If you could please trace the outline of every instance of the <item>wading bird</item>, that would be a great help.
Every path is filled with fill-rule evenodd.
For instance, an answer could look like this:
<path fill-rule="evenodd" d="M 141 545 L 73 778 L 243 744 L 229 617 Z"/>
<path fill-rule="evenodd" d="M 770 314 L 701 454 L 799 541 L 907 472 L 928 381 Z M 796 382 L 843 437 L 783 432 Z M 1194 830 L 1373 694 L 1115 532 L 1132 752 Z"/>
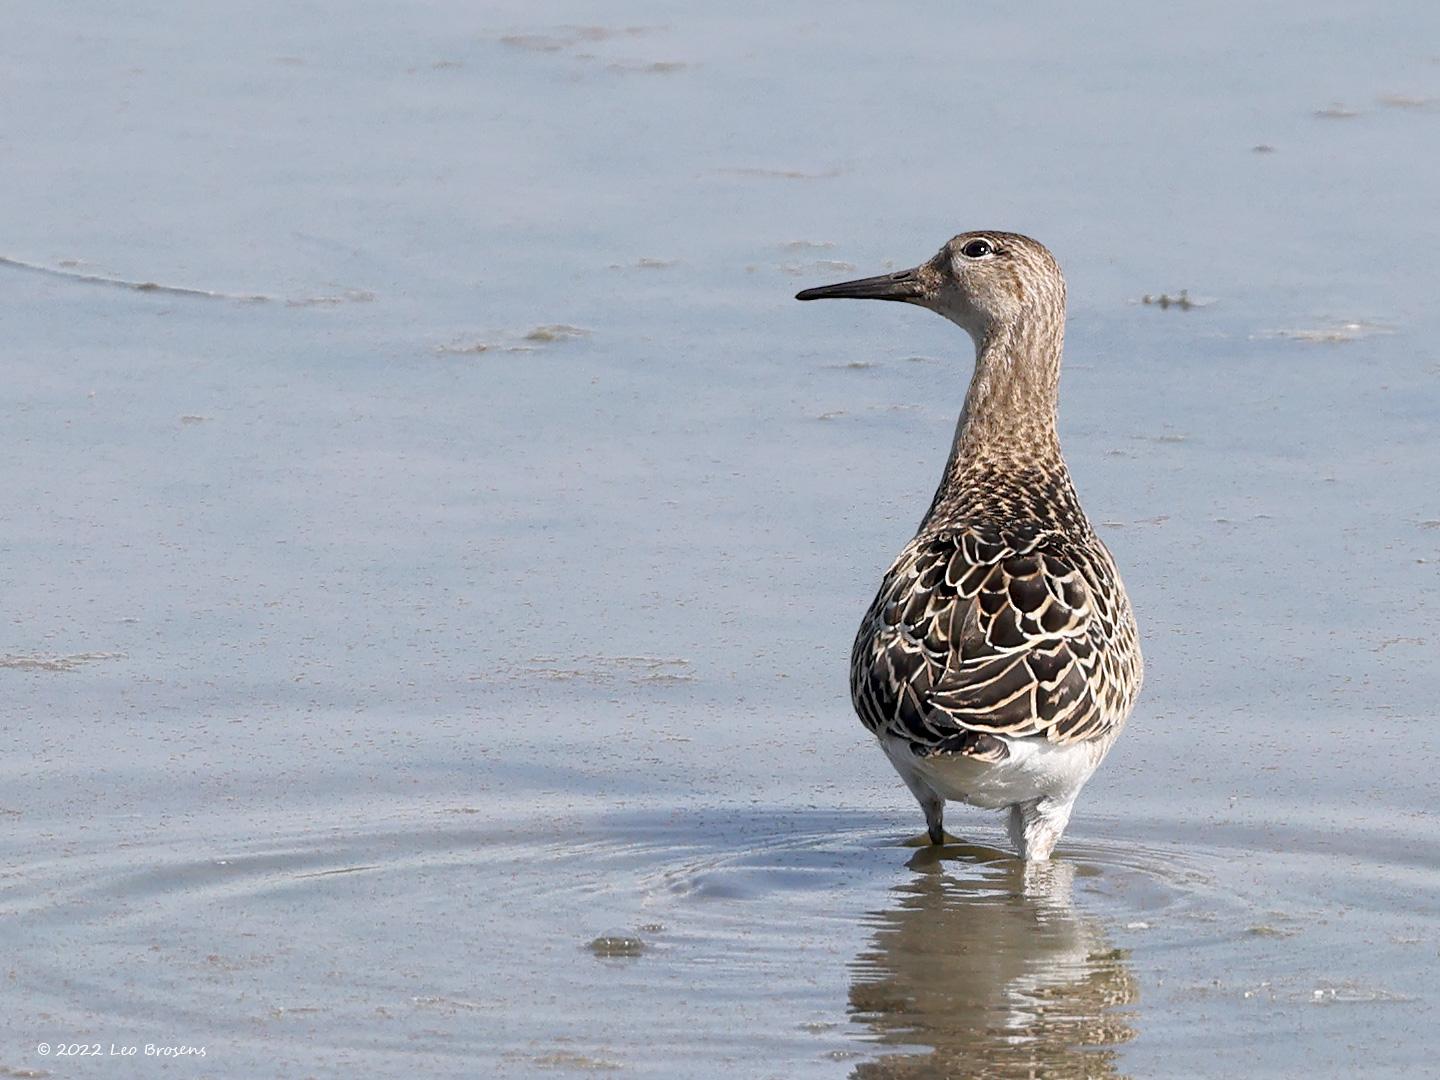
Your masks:
<path fill-rule="evenodd" d="M 1065 283 L 1058 265 L 1044 245 L 1019 234 L 983 230 L 954 236 L 933 259 L 913 269 L 801 291 L 796 299 L 850 298 L 901 301 L 932 310 L 964 328 L 977 346 L 974 370 L 939 487 L 917 533 L 886 573 L 855 639 L 850 665 L 853 705 L 923 809 L 931 843 L 944 843 L 943 814 L 946 799 L 1008 812 L 1008 832 L 1022 859 L 1047 860 L 1067 825 L 1076 797 L 1117 738 L 1142 686 L 1143 667 L 1134 617 L 1114 562 L 1080 507 L 1057 437 L 1056 410 L 1065 316 Z"/>

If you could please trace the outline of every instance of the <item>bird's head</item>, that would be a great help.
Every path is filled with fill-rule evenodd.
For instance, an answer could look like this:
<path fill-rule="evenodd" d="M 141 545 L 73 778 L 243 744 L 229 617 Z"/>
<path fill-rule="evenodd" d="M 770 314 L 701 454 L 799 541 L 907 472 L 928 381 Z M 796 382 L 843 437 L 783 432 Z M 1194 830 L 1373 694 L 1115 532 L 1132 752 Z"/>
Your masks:
<path fill-rule="evenodd" d="M 1065 283 L 1055 259 L 1041 243 L 1019 234 L 988 230 L 961 233 L 948 241 L 932 259 L 912 269 L 805 290 L 795 296 L 800 300 L 835 298 L 876 299 L 907 302 L 935 311 L 964 328 L 978 343 L 996 326 L 1019 323 L 1028 313 L 1064 317 Z"/>

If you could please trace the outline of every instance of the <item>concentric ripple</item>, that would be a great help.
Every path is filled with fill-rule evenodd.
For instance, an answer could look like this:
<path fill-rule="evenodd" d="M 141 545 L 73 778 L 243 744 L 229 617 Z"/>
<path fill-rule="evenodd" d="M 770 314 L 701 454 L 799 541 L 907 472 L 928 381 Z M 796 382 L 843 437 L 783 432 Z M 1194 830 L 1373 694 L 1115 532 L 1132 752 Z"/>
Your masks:
<path fill-rule="evenodd" d="M 13 977 L 31 1011 L 11 1024 L 66 1039 L 186 1042 L 210 1047 L 210 1066 L 235 1075 L 275 1068 L 463 1075 L 625 1069 L 628 1076 L 707 1076 L 740 1061 L 786 1062 L 785 1076 L 941 1075 L 977 1052 L 997 1062 L 996 1073 L 1109 1075 L 1144 1020 L 1134 1007 L 1147 974 L 1130 959 L 1136 945 L 1159 957 L 1181 943 L 1188 958 L 1228 952 L 1248 934 L 1264 946 L 1287 942 L 1298 919 L 1262 909 L 1236 891 L 1230 852 L 1102 839 L 1070 840 L 1052 865 L 1027 868 L 998 849 L 1002 835 L 982 829 L 974 846 L 907 847 L 907 817 L 777 811 L 599 815 L 561 833 L 438 816 L 367 827 L 300 827 L 259 841 L 214 842 L 199 832 L 121 847 L 99 846 L 13 867 L 0 882 L 0 907 L 13 939 L 45 943 L 12 956 Z"/>

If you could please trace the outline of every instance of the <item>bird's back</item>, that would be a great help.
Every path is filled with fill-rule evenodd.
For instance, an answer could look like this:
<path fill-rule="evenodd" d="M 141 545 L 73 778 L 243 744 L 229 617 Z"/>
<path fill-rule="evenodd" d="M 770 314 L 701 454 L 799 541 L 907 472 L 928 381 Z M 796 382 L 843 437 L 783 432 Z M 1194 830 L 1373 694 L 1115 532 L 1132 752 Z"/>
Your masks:
<path fill-rule="evenodd" d="M 1110 554 L 1085 518 L 1062 461 L 1050 468 L 966 470 L 967 476 L 946 478 L 923 525 L 887 572 L 856 636 L 851 663 L 852 698 L 859 717 L 872 732 L 905 740 L 917 755 L 952 752 L 983 753 L 984 736 L 1043 737 L 1057 744 L 1113 740 L 1138 695 L 1143 670 L 1133 613 Z"/>

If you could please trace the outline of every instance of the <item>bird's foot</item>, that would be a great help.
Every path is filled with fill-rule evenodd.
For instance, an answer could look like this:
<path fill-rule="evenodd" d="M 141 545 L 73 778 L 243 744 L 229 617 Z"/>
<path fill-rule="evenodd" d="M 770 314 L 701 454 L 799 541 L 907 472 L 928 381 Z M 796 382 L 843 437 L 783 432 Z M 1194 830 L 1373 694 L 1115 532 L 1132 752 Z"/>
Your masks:
<path fill-rule="evenodd" d="M 962 844 L 962 840 L 941 829 L 938 833 L 930 832 L 906 839 L 901 846 L 912 847 L 924 847 Z"/>

